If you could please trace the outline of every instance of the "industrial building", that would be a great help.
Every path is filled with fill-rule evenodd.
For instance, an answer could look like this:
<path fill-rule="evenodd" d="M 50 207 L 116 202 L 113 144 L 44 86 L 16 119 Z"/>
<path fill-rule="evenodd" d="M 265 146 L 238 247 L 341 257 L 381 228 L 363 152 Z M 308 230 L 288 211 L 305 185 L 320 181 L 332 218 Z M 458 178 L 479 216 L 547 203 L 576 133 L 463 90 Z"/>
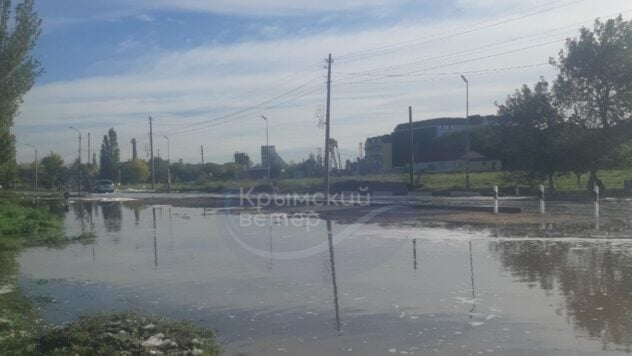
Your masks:
<path fill-rule="evenodd" d="M 415 160 L 415 171 L 442 173 L 464 171 L 466 159 L 464 145 L 459 141 L 449 147 L 438 147 L 437 140 L 445 136 L 465 131 L 467 127 L 467 120 L 463 118 L 436 118 L 412 123 L 412 130 L 414 145 L 413 149 Z M 365 144 L 365 163 L 368 173 L 379 174 L 409 167 L 411 151 L 410 143 L 411 127 L 409 122 L 397 125 L 392 134 L 369 138 Z M 471 172 L 495 171 L 501 170 L 502 164 L 500 160 L 489 158 L 475 151 L 470 151 L 469 159 Z M 498 116 L 476 116 L 469 117 L 470 130 L 497 124 Z"/>

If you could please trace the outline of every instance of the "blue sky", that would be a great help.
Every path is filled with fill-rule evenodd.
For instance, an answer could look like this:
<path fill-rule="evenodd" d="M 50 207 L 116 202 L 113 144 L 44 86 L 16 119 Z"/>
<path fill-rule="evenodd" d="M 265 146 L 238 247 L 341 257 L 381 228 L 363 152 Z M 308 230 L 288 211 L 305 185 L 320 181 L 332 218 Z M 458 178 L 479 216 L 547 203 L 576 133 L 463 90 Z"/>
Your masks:
<path fill-rule="evenodd" d="M 342 33 L 361 30 L 369 25 L 386 27 L 396 25 L 405 21 L 426 21 L 440 17 L 460 14 L 458 7 L 448 6 L 448 2 L 394 1 L 398 6 L 389 7 L 385 11 L 379 1 L 373 6 L 352 6 L 349 10 L 333 11 L 328 7 L 303 10 L 293 10 L 281 5 L 268 10 L 262 5 L 245 6 L 234 9 L 218 5 L 202 11 L 195 6 L 183 7 L 151 6 L 139 2 L 135 5 L 125 1 L 93 1 L 69 0 L 41 1 L 37 2 L 39 14 L 44 18 L 45 30 L 36 52 L 38 57 L 46 64 L 46 73 L 40 80 L 40 84 L 95 75 L 109 75 L 124 71 L 128 66 L 142 65 L 137 59 L 170 51 L 179 51 L 199 47 L 250 41 L 266 41 L 279 38 L 309 36 L 323 32 Z M 263 9 L 252 9 L 258 6 Z"/>
<path fill-rule="evenodd" d="M 315 111 L 324 103 L 324 77 L 323 60 L 330 51 L 334 57 L 333 131 L 346 158 L 356 157 L 359 143 L 367 137 L 387 133 L 406 118 L 407 105 L 414 105 L 416 119 L 463 115 L 463 86 L 458 73 L 471 73 L 473 113 L 495 113 L 494 101 L 501 101 L 522 83 L 535 83 L 541 75 L 553 80 L 555 71 L 543 64 L 563 46 L 563 39 L 574 34 L 582 24 L 589 25 L 595 18 L 629 10 L 628 0 L 573 0 L 524 2 L 515 0 L 454 0 L 448 1 L 358 0 L 339 1 L 277 0 L 263 1 L 243 0 L 40 0 L 37 5 L 45 28 L 35 53 L 47 70 L 27 97 L 15 125 L 19 161 L 28 161 L 32 155 L 24 143 L 36 144 L 41 152 L 55 151 L 70 161 L 76 153 L 74 133 L 67 128 L 69 124 L 93 135 L 92 152 L 96 152 L 103 134 L 112 126 L 119 134 L 124 159 L 129 157 L 129 139 L 136 137 L 141 143 L 140 152 L 147 151 L 147 116 L 154 116 L 158 135 L 167 134 L 172 141 L 172 158 L 197 161 L 200 144 L 206 146 L 210 160 L 221 162 L 230 161 L 233 151 L 247 151 L 255 162 L 259 160 L 258 148 L 263 142 L 261 113 L 271 118 L 271 141 L 287 160 L 299 160 L 323 145 L 322 131 L 316 125 Z M 158 147 L 166 145 L 158 139 Z"/>

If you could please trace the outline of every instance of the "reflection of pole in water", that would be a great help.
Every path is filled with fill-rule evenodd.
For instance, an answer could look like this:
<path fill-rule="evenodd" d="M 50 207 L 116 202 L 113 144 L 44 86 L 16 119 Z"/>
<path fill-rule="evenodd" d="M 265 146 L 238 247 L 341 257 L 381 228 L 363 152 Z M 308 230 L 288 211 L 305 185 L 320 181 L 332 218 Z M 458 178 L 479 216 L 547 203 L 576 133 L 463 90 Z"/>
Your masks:
<path fill-rule="evenodd" d="M 158 262 L 157 243 L 157 236 L 156 217 L 156 212 L 155 207 L 152 207 L 153 224 L 154 236 L 153 244 L 154 250 L 154 265 L 156 269 L 158 266 Z"/>
<path fill-rule="evenodd" d="M 330 220 L 326 220 L 329 246 L 330 266 L 332 277 L 332 281 L 334 296 L 334 300 L 336 320 L 336 329 L 340 335 L 341 327 L 339 310 L 338 293 L 336 275 L 335 266 L 334 251 L 333 240 L 332 225 Z"/>
<path fill-rule="evenodd" d="M 136 207 L 132 210 L 134 211 L 135 221 L 135 225 L 138 226 L 139 226 L 140 220 L 140 208 L 138 207 Z"/>
<path fill-rule="evenodd" d="M 268 268 L 270 270 L 272 270 L 273 266 L 273 250 L 272 223 L 272 219 L 270 215 L 269 224 L 269 234 L 270 254 L 270 260 Z"/>
<path fill-rule="evenodd" d="M 96 260 L 95 247 L 93 244 L 92 248 L 92 252 L 93 262 L 96 262 Z"/>
<path fill-rule="evenodd" d="M 79 206 L 80 214 L 81 226 L 81 230 L 82 236 L 85 232 L 85 228 L 84 215 L 84 206 L 83 202 L 80 201 Z"/>
<path fill-rule="evenodd" d="M 416 239 L 413 239 L 413 267 L 416 272 L 417 269 L 417 243 Z"/>
<path fill-rule="evenodd" d="M 170 242 L 171 244 L 170 247 L 172 251 L 174 246 L 173 235 L 173 229 L 172 218 L 172 214 L 171 207 L 169 207 L 169 215 L 170 233 Z"/>
<path fill-rule="evenodd" d="M 476 295 L 475 291 L 474 274 L 473 260 L 472 249 L 472 243 L 470 240 L 469 245 L 469 249 L 470 267 L 471 277 L 472 297 L 472 308 L 470 311 L 470 316 L 468 317 L 472 318 L 471 312 L 472 314 L 476 308 Z"/>

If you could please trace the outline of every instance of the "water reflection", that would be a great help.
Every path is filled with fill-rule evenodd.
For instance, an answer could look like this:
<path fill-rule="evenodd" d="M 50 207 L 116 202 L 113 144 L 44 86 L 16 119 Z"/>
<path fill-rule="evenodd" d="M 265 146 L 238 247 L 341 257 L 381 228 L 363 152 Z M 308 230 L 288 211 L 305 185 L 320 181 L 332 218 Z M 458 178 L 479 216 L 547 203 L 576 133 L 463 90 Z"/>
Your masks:
<path fill-rule="evenodd" d="M 334 304 L 336 323 L 336 330 L 340 336 L 341 331 L 340 312 L 338 294 L 338 288 L 336 276 L 334 249 L 333 239 L 332 224 L 330 220 L 327 220 L 326 222 L 329 247 L 329 255 L 331 275 L 332 286 L 334 297 Z"/>
<path fill-rule="evenodd" d="M 557 288 L 565 298 L 565 307 L 567 315 L 577 329 L 586 331 L 590 337 L 602 340 L 603 349 L 607 350 L 611 344 L 622 345 L 626 352 L 632 352 L 632 253 L 631 246 L 604 242 L 600 243 L 589 242 L 574 245 L 569 243 L 542 241 L 503 241 L 490 243 L 490 248 L 497 253 L 503 266 L 510 271 L 514 277 L 531 285 L 538 283 L 539 287 L 551 293 Z"/>
<path fill-rule="evenodd" d="M 413 270 L 416 271 L 417 269 L 417 239 L 413 239 L 412 243 L 413 245 Z"/>
<path fill-rule="evenodd" d="M 122 221 L 122 204 L 115 202 L 106 202 L 101 204 L 101 210 L 105 226 L 107 232 L 117 232 L 121 231 Z"/>
<path fill-rule="evenodd" d="M 474 272 L 474 268 L 472 250 L 472 243 L 470 240 L 468 243 L 469 250 L 470 272 L 471 287 L 472 293 L 472 307 L 469 314 L 470 320 L 473 316 L 474 311 L 475 313 L 476 307 L 476 292 L 475 287 Z"/>
<path fill-rule="evenodd" d="M 154 268 L 156 269 L 158 266 L 158 247 L 157 242 L 158 238 L 157 234 L 158 234 L 157 230 L 156 219 L 156 208 L 152 207 L 153 228 L 153 241 L 154 261 Z"/>
<path fill-rule="evenodd" d="M 131 309 L 191 320 L 218 330 L 227 349 L 256 354 L 277 354 L 280 347 L 295 355 L 302 349 L 313 354 L 339 354 L 349 349 L 360 354 L 390 354 L 390 348 L 418 354 L 463 354 L 475 354 L 502 347 L 496 354 L 546 354 L 561 347 L 569 352 L 622 347 L 629 352 L 632 332 L 632 254 L 626 251 L 627 245 L 595 240 L 504 239 L 505 231 L 449 229 L 419 225 L 369 224 L 345 239 L 339 239 L 350 226 L 327 218 L 309 232 L 267 217 L 267 224 L 238 230 L 239 237 L 258 249 L 256 255 L 240 247 L 224 230 L 227 218 L 239 221 L 238 213 L 156 206 L 148 207 L 118 204 L 120 214 L 108 214 L 97 203 L 90 209 L 83 208 L 85 221 L 102 211 L 103 219 L 94 219 L 97 230 L 118 224 L 121 231 L 100 235 L 98 247 L 72 246 L 64 251 L 26 250 L 21 259 L 22 271 L 31 280 L 61 278 L 72 282 L 27 285 L 31 291 L 38 290 L 63 302 L 45 308 L 60 323 L 83 313 L 113 309 Z M 288 253 L 319 246 L 318 253 L 296 260 L 287 258 Z M 78 231 L 81 213 L 69 214 L 66 222 Z"/>

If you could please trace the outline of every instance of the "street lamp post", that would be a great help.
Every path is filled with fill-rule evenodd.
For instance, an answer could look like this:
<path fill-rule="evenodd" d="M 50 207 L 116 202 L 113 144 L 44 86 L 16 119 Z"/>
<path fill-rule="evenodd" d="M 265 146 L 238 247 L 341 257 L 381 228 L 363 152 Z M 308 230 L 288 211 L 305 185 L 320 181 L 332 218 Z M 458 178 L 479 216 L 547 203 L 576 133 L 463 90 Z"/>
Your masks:
<path fill-rule="evenodd" d="M 81 157 L 82 146 L 81 144 L 82 136 L 80 131 L 72 126 L 69 126 L 69 128 L 77 132 L 78 134 L 79 145 L 78 158 L 78 173 L 79 177 L 78 184 L 78 193 L 80 197 L 81 195 L 82 175 L 82 171 L 81 166 L 82 162 Z"/>
<path fill-rule="evenodd" d="M 38 190 L 38 150 L 35 146 L 30 144 L 25 144 L 28 146 L 34 149 L 35 155 L 34 167 L 35 173 L 35 190 Z"/>
<path fill-rule="evenodd" d="M 170 141 L 168 136 L 164 135 L 162 136 L 167 140 L 168 152 L 168 172 L 167 170 L 168 175 L 167 180 L 168 188 L 168 192 L 171 192 L 171 177 L 170 164 L 171 166 L 170 159 Z"/>
<path fill-rule="evenodd" d="M 270 184 L 271 178 L 271 167 L 270 169 L 271 162 L 269 140 L 269 122 L 268 118 L 262 115 L 261 117 L 265 120 L 266 124 L 266 146 L 267 166 L 267 174 L 268 184 Z"/>
<path fill-rule="evenodd" d="M 470 181 L 469 177 L 470 165 L 470 131 L 469 108 L 469 81 L 464 75 L 460 75 L 466 85 L 466 143 L 465 141 L 466 149 L 465 172 L 465 185 L 466 189 L 470 189 Z"/>

